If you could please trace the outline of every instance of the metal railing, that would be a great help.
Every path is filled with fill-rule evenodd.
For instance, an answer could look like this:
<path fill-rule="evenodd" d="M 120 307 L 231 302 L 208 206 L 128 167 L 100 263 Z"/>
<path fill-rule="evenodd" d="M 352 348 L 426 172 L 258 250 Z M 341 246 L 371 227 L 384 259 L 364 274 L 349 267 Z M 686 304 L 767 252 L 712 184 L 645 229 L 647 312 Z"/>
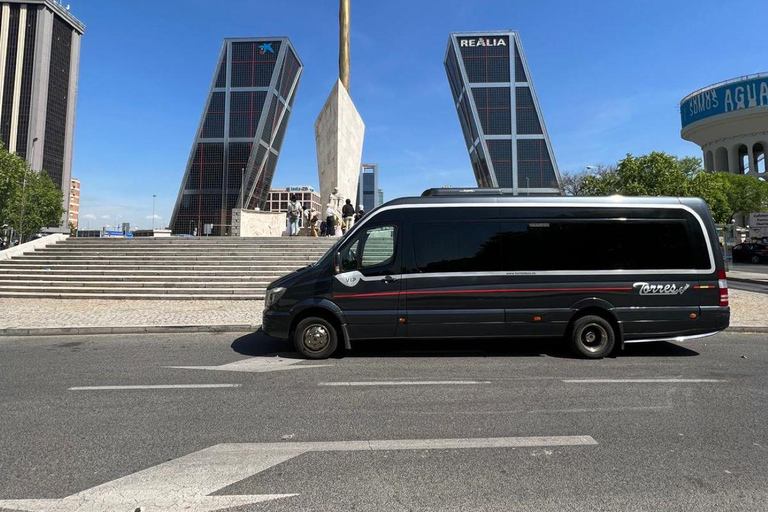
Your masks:
<path fill-rule="evenodd" d="M 760 78 L 768 77 L 768 72 L 761 72 L 756 74 L 744 75 L 739 77 L 733 78 L 713 84 L 703 87 L 689 94 L 683 98 L 680 102 L 681 105 L 690 98 L 695 96 L 705 91 L 709 90 L 733 83 Z"/>

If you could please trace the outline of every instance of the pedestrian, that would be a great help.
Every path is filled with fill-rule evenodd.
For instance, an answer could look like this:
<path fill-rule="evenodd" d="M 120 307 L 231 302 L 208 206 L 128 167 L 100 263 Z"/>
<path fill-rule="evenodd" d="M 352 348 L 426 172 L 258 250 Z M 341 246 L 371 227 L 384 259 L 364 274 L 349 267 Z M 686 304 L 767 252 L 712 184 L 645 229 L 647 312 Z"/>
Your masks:
<path fill-rule="evenodd" d="M 354 207 L 351 203 L 351 199 L 347 199 L 342 209 L 342 230 L 344 234 L 350 229 L 351 229 L 354 223 L 355 211 Z"/>
<path fill-rule="evenodd" d="M 327 224 L 325 220 L 324 220 L 320 222 L 320 236 L 323 237 L 327 236 Z M 320 212 L 317 212 L 318 216 L 320 215 Z"/>
<path fill-rule="evenodd" d="M 364 206 L 362 204 L 358 206 L 358 210 L 355 215 L 355 221 L 356 223 L 360 221 L 363 217 L 365 214 Z"/>
<path fill-rule="evenodd" d="M 326 231 L 328 236 L 335 236 L 335 211 L 331 202 L 329 202 L 326 207 L 326 213 L 325 211 L 326 219 Z"/>
<path fill-rule="evenodd" d="M 287 215 L 289 223 L 289 236 L 295 236 L 299 234 L 299 221 L 301 217 L 302 211 L 301 204 L 297 200 L 295 193 L 290 196 L 290 201 L 288 207 Z"/>
<path fill-rule="evenodd" d="M 309 223 L 309 235 L 314 237 L 318 237 L 318 230 L 319 212 L 311 211 L 311 217 Z"/>

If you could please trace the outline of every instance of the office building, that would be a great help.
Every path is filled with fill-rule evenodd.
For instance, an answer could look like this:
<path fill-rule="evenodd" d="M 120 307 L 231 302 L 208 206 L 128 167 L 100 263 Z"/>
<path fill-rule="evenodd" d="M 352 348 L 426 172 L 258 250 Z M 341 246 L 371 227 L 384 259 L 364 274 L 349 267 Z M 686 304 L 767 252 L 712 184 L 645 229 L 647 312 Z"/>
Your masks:
<path fill-rule="evenodd" d="M 303 208 L 306 208 L 308 204 L 314 210 L 324 212 L 320 195 L 313 187 L 305 186 L 299 187 L 290 187 L 269 190 L 264 210 L 272 212 L 288 212 L 288 204 L 292 195 L 296 195 Z"/>
<path fill-rule="evenodd" d="M 170 224 L 172 231 L 178 234 L 204 233 L 206 224 L 212 225 L 212 235 L 223 235 L 229 231 L 232 208 L 264 209 L 277 164 L 303 66 L 287 37 L 226 39 L 222 46 L 204 108 L 180 187 Z"/>
<path fill-rule="evenodd" d="M 69 12 L 69 8 L 50 0 L 1 0 L 0 5 L 0 139 L 9 152 L 17 154 L 29 162 L 32 169 L 44 169 L 63 192 L 65 212 L 69 210 L 70 188 L 80 53 L 80 41 L 86 27 Z M 65 213 L 62 223 L 67 220 Z"/>
<path fill-rule="evenodd" d="M 361 168 L 358 188 L 357 201 L 355 205 L 356 208 L 362 204 L 366 212 L 370 211 L 381 203 L 379 200 L 378 177 L 378 164 L 362 164 Z"/>
<path fill-rule="evenodd" d="M 79 214 L 80 196 L 81 192 L 80 189 L 81 185 L 79 180 L 72 178 L 70 181 L 69 194 L 69 198 L 68 221 L 67 226 L 73 226 L 76 230 L 79 226 Z"/>
<path fill-rule="evenodd" d="M 477 183 L 479 187 L 499 187 L 509 189 L 515 194 L 560 194 L 560 176 L 519 36 L 516 31 L 450 33 L 444 62 L 453 98 Z"/>
<path fill-rule="evenodd" d="M 378 189 L 377 196 L 378 194 L 378 205 L 384 204 L 385 200 L 384 199 L 384 192 L 382 189 Z"/>

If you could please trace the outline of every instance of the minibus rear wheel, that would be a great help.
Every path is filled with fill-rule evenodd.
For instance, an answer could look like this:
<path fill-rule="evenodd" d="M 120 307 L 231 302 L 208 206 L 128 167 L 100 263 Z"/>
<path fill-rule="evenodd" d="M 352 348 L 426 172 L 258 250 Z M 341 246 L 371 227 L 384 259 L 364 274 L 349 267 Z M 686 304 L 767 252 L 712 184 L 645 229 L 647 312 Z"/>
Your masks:
<path fill-rule="evenodd" d="M 604 357 L 610 354 L 615 344 L 615 332 L 613 327 L 607 319 L 597 315 L 586 315 L 575 320 L 570 331 L 570 344 L 573 351 L 577 354 L 584 357 L 596 359 Z"/>
<path fill-rule="evenodd" d="M 299 322 L 294 332 L 294 344 L 297 351 L 301 353 L 304 357 L 311 359 L 324 359 L 329 357 L 336 351 L 338 344 L 338 334 L 335 328 L 331 323 L 324 319 L 319 317 L 308 317 Z"/>

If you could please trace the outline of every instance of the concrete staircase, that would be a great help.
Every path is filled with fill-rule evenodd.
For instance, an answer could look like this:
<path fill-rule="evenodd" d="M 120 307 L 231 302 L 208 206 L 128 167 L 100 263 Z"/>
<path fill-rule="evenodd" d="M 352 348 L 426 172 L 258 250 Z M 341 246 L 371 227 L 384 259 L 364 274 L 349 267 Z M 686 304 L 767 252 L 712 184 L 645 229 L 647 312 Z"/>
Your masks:
<path fill-rule="evenodd" d="M 267 285 L 279 277 L 318 260 L 337 239 L 308 237 L 252 238 L 211 237 L 196 239 L 173 238 L 100 239 L 92 238 L 73 238 L 0 262 L 0 297 L 53 298 L 81 298 L 191 300 L 223 300 L 262 299 Z"/>

